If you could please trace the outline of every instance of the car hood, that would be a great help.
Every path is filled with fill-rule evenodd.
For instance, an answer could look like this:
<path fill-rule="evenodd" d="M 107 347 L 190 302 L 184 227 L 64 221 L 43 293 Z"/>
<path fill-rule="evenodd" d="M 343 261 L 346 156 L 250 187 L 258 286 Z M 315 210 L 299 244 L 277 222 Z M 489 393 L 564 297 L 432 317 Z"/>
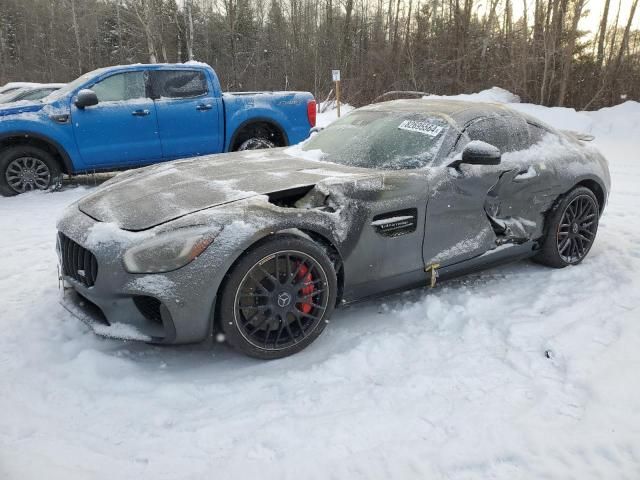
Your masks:
<path fill-rule="evenodd" d="M 291 151 L 302 153 L 296 148 L 229 153 L 175 161 L 119 174 L 93 193 L 80 200 L 78 206 L 81 211 L 98 221 L 115 223 L 121 229 L 133 231 L 145 230 L 194 212 L 257 196 L 315 184 L 324 179 L 338 177 L 349 179 L 371 176 L 373 172 L 367 169 L 350 167 L 314 160 L 297 155 Z"/>
<path fill-rule="evenodd" d="M 30 113 L 37 112 L 43 109 L 45 105 L 39 102 L 23 101 L 14 103 L 0 104 L 0 118 L 6 116 L 19 114 L 26 113 Z"/>

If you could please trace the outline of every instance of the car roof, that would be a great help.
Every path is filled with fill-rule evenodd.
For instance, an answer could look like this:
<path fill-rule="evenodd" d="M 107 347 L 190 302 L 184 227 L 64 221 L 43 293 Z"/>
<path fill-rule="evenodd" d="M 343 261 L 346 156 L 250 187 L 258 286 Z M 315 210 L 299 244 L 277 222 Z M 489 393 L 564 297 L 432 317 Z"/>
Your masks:
<path fill-rule="evenodd" d="M 443 115 L 449 117 L 462 127 L 474 119 L 490 115 L 513 116 L 524 118 L 520 113 L 509 108 L 503 104 L 495 103 L 440 99 L 401 99 L 373 104 L 362 108 L 365 110 L 398 112 L 411 113 L 431 113 Z"/>

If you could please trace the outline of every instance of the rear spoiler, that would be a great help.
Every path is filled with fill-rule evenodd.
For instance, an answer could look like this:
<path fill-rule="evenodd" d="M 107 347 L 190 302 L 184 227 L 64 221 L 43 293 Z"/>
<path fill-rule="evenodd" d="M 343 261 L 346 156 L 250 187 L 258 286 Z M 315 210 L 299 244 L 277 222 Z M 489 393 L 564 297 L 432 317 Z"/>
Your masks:
<path fill-rule="evenodd" d="M 594 140 L 596 136 L 589 134 L 584 133 L 568 130 L 562 130 L 562 132 L 580 141 L 589 142 Z"/>

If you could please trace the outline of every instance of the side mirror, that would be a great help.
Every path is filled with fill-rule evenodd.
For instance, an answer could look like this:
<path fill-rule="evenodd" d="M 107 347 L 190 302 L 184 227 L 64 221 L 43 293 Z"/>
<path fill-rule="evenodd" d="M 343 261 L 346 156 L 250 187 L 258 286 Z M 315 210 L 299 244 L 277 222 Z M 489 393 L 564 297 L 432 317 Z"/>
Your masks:
<path fill-rule="evenodd" d="M 462 153 L 461 159 L 456 160 L 449 165 L 449 167 L 457 168 L 460 164 L 483 165 L 498 165 L 501 161 L 501 152 L 497 147 L 482 141 L 475 140 L 468 143 L 463 150 Z"/>
<path fill-rule="evenodd" d="M 99 102 L 98 98 L 95 92 L 89 89 L 84 89 L 79 91 L 74 101 L 75 106 L 80 109 L 84 109 L 84 108 L 97 105 Z"/>

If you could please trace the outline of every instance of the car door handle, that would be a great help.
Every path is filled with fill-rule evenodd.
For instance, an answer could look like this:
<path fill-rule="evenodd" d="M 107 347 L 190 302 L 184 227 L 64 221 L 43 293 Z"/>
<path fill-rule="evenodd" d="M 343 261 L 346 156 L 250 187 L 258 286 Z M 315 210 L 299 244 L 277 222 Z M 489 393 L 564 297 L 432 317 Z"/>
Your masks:
<path fill-rule="evenodd" d="M 534 166 L 529 166 L 528 168 L 524 168 L 518 171 L 518 173 L 514 176 L 513 181 L 519 183 L 525 182 L 534 178 L 538 176 L 538 173 Z"/>
<path fill-rule="evenodd" d="M 132 112 L 132 115 L 135 116 L 148 116 L 150 113 L 150 111 L 146 109 L 142 110 L 143 109 L 139 109 Z"/>
<path fill-rule="evenodd" d="M 213 105 L 211 104 L 199 104 L 196 108 L 196 110 L 201 111 L 211 110 L 213 107 Z"/>

